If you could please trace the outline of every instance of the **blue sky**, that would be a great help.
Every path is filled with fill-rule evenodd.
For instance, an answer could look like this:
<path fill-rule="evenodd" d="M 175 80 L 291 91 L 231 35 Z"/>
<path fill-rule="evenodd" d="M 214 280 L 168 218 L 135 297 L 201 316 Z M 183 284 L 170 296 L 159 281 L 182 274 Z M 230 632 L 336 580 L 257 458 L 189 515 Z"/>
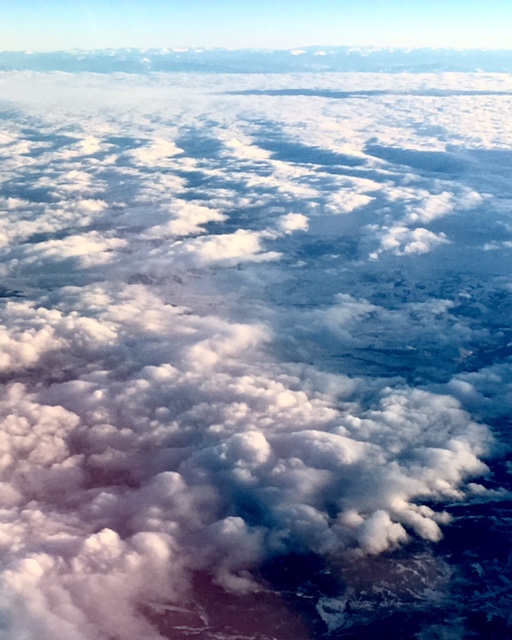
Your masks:
<path fill-rule="evenodd" d="M 416 46 L 441 46 L 471 48 L 511 48 L 512 0 L 93 0 L 0 0 L 0 50 L 53 50 L 73 48 L 137 47 L 228 47 L 286 48 L 313 45 L 365 45 L 407 47 Z"/>

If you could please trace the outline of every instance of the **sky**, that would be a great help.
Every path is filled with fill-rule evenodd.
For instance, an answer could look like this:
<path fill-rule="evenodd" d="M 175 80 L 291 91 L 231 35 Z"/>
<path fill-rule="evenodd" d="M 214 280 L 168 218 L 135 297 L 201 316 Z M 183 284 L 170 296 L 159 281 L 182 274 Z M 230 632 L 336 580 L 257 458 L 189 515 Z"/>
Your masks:
<path fill-rule="evenodd" d="M 319 45 L 401 47 L 510 48 L 510 25 L 512 21 L 512 3 L 508 0 L 245 0 L 113 0 L 107 2 L 101 0 L 0 0 L 0 50 L 17 50 L 49 51 L 78 48 L 85 49 L 134 47 L 141 48 L 221 47 L 226 48 L 266 48 L 277 49 Z"/>

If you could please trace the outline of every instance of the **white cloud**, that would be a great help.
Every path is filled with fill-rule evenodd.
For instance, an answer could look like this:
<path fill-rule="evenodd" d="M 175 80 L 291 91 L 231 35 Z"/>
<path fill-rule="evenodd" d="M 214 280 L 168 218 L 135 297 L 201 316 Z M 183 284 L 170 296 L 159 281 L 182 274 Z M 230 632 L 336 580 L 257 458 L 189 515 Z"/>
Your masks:
<path fill-rule="evenodd" d="M 260 148 L 252 144 L 250 140 L 239 140 L 238 138 L 234 138 L 227 141 L 226 145 L 231 152 L 237 157 L 244 159 L 248 159 L 257 161 L 259 160 L 263 161 L 269 159 L 271 154 L 267 151 Z"/>
<path fill-rule="evenodd" d="M 160 225 L 150 228 L 147 235 L 154 238 L 165 237 L 165 235 L 184 236 L 201 233 L 204 229 L 203 226 L 209 222 L 221 222 L 227 219 L 226 215 L 212 208 L 203 205 L 181 201 L 172 203 L 171 210 L 172 219 L 164 225 Z"/>
<path fill-rule="evenodd" d="M 308 231 L 309 222 L 307 216 L 301 214 L 293 213 L 289 213 L 279 218 L 278 223 L 278 228 L 287 233 L 292 233 L 297 230 Z"/>
<path fill-rule="evenodd" d="M 392 522 L 388 514 L 384 511 L 377 511 L 360 526 L 357 532 L 358 541 L 363 551 L 372 554 L 377 554 L 398 544 L 407 541 L 408 537 L 406 531 L 400 524 Z"/>
<path fill-rule="evenodd" d="M 411 205 L 408 207 L 410 212 L 407 218 L 409 222 L 418 223 L 416 222 L 428 223 L 435 219 L 454 212 L 455 209 L 462 211 L 474 208 L 482 204 L 483 198 L 478 192 L 467 189 L 464 189 L 461 194 L 456 196 L 449 192 L 444 192 L 434 195 L 426 193 L 423 201 L 417 205 Z"/>
<path fill-rule="evenodd" d="M 355 193 L 348 190 L 343 190 L 337 193 L 336 193 L 330 197 L 326 208 L 329 212 L 334 214 L 343 213 L 350 213 L 371 203 L 373 199 L 372 197 L 365 194 Z"/>
<path fill-rule="evenodd" d="M 183 152 L 174 142 L 158 138 L 147 145 L 129 152 L 128 155 L 136 160 L 140 164 L 152 166 L 155 164 L 168 162 L 168 159 Z"/>
<path fill-rule="evenodd" d="M 140 269 L 142 273 L 154 274 L 161 278 L 167 273 L 171 265 L 179 270 L 194 267 L 206 267 L 212 265 L 227 265 L 232 266 L 247 262 L 258 262 L 278 259 L 280 254 L 272 251 L 264 252 L 261 241 L 262 233 L 243 229 L 239 229 L 234 232 L 221 235 L 200 236 L 189 240 L 179 240 L 175 242 L 168 248 L 155 250 L 144 256 Z"/>
<path fill-rule="evenodd" d="M 71 235 L 62 240 L 50 240 L 36 244 L 32 247 L 26 249 L 24 260 L 27 264 L 40 264 L 49 261 L 60 261 L 69 258 L 77 258 L 81 266 L 86 268 L 92 266 L 109 262 L 113 256 L 113 251 L 124 248 L 127 244 L 125 240 L 117 238 L 106 238 L 95 231 L 82 235 Z"/>
<path fill-rule="evenodd" d="M 377 259 L 380 254 L 388 251 L 399 256 L 414 254 L 422 254 L 427 253 L 438 246 L 450 242 L 444 233 L 437 234 L 423 227 L 419 227 L 412 229 L 399 225 L 382 229 L 380 241 L 380 249 L 370 255 L 370 259 Z"/>
<path fill-rule="evenodd" d="M 341 557 L 360 560 L 417 540 L 437 542 L 450 522 L 446 502 L 501 497 L 485 489 L 486 459 L 499 449 L 484 421 L 511 413 L 512 379 L 506 357 L 504 271 L 495 292 L 477 267 L 466 276 L 465 228 L 481 204 L 509 198 L 490 174 L 480 196 L 471 173 L 430 178 L 423 170 L 367 156 L 368 144 L 408 150 L 444 153 L 450 143 L 486 151 L 511 139 L 494 97 L 486 96 L 490 109 L 472 109 L 468 96 L 448 97 L 440 111 L 439 96 L 413 94 L 417 91 L 500 87 L 510 79 L 494 76 L 370 75 L 242 76 L 235 81 L 241 90 L 305 88 L 305 95 L 232 95 L 234 76 L 81 76 L 8 74 L 3 80 L 22 113 L 22 126 L 47 136 L 44 148 L 26 137 L 20 123 L 8 120 L 0 139 L 5 177 L 1 225 L 0 402 L 0 540 L 6 639 L 98 640 L 166 637 L 153 611 L 168 608 L 165 620 L 193 596 L 193 573 L 207 573 L 223 590 L 240 594 L 260 589 L 257 567 L 270 558 L 294 552 L 320 554 L 326 564 Z M 323 150 L 316 163 L 301 163 L 264 148 L 279 137 L 293 148 Z M 465 370 L 463 355 L 478 350 L 503 362 Z M 450 259 L 450 277 L 429 253 L 443 244 Z M 496 227 L 480 219 L 489 247 L 509 241 L 490 237 Z M 361 363 L 358 378 L 345 375 L 349 358 Z M 187 136 L 196 136 L 197 149 L 187 157 Z M 496 223 L 505 221 L 509 209 L 502 203 Z M 358 95 L 328 97 L 341 89 Z"/>

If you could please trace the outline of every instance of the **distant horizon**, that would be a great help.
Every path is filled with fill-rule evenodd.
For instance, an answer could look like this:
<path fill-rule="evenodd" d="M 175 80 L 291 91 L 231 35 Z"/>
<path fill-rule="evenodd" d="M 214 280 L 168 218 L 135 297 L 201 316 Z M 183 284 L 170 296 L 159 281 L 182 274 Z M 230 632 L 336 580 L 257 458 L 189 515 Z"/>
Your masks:
<path fill-rule="evenodd" d="M 24 51 L 51 52 L 78 49 L 87 50 L 133 48 L 225 48 L 238 50 L 244 48 L 277 50 L 311 46 L 336 46 L 341 42 L 350 47 L 487 49 L 500 50 L 510 48 L 509 26 L 512 22 L 512 4 L 507 0 L 418 0 L 411 2 L 405 0 L 317 0 L 313 3 L 308 0 L 227 0 L 187 0 L 144 0 L 111 0 L 107 3 L 96 0 L 75 0 L 72 4 L 60 0 L 3 0 L 0 30 L 0 46 L 6 51 Z"/>
<path fill-rule="evenodd" d="M 251 73 L 324 72 L 401 72 L 447 71 L 512 73 L 512 50 L 411 47 L 315 46 L 276 49 L 248 47 L 236 49 L 219 47 L 176 48 L 162 47 L 128 47 L 93 49 L 67 49 L 51 51 L 38 51 L 28 50 L 0 52 L 0 71 L 51 71 L 111 73 L 116 72 L 141 73 L 162 72 Z"/>
<path fill-rule="evenodd" d="M 173 46 L 126 46 L 80 47 L 49 49 L 26 48 L 22 49 L 0 49 L 0 54 L 11 53 L 45 54 L 60 53 L 112 51 L 155 51 L 169 53 L 179 53 L 223 51 L 228 52 L 289 52 L 299 56 L 302 50 L 306 53 L 315 50 L 350 50 L 356 52 L 377 52 L 381 51 L 392 52 L 435 51 L 460 52 L 512 52 L 512 47 L 482 47 L 448 46 L 398 46 L 382 45 L 319 44 L 288 47 L 264 47 L 250 46 L 244 47 L 210 46 L 191 46 L 187 47 Z"/>

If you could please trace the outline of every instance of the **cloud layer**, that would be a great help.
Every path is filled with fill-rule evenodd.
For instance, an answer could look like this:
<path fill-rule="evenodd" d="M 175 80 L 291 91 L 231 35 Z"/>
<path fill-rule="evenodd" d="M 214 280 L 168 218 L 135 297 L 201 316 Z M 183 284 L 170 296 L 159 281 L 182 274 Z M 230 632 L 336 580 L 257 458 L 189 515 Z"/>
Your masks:
<path fill-rule="evenodd" d="M 504 322 L 509 310 L 509 187 L 495 166 L 511 163 L 512 133 L 502 124 L 503 98 L 487 94 L 511 83 L 509 76 L 459 75 L 236 76 L 240 94 L 233 94 L 233 76 L 74 77 L 13 72 L 0 78 L 11 103 L 3 103 L 5 129 L 2 134 L 0 363 L 1 387 L 0 518 L 2 609 L 6 620 L 1 639 L 98 640 L 178 637 L 179 611 L 194 611 L 202 634 L 212 633 L 212 611 L 203 610 L 197 576 L 209 575 L 212 590 L 243 598 L 269 589 L 257 571 L 267 563 L 295 554 L 320 557 L 325 563 L 360 562 L 416 544 L 438 543 L 453 519 L 449 505 L 506 496 L 485 483 L 493 457 L 504 454 L 503 437 L 489 428 L 510 409 L 509 335 Z M 375 89 L 376 94 L 338 99 L 324 96 L 341 82 L 347 91 Z M 462 92 L 477 82 L 483 93 L 478 99 Z M 415 95 L 420 87 L 459 94 Z M 308 95 L 286 94 L 300 80 Z M 323 607 L 322 624 L 338 628 Z M 504 259 L 499 267 L 488 257 L 497 251 Z M 394 96 L 396 85 L 412 94 Z"/>

